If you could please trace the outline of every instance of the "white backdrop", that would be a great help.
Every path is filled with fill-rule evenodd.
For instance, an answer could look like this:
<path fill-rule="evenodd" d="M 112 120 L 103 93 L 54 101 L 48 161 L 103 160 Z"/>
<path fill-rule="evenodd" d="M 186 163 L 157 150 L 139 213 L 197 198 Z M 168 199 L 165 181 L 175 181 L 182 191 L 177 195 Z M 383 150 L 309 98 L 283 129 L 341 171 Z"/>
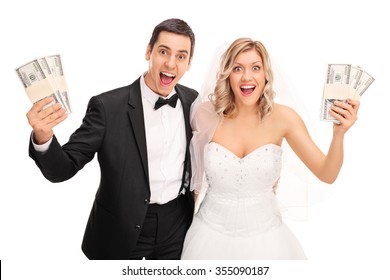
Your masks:
<path fill-rule="evenodd" d="M 386 279 L 390 251 L 388 214 L 390 210 L 387 167 L 390 153 L 385 133 L 388 127 L 390 44 L 387 35 L 390 24 L 386 7 L 379 0 L 359 1 L 326 0 L 322 1 L 245 1 L 169 1 L 80 1 L 74 5 L 72 1 L 17 0 L 0 3 L 0 26 L 1 30 L 0 73 L 3 108 L 0 113 L 2 135 L 0 139 L 2 171 L 0 187 L 0 255 L 4 279 L 91 279 L 122 279 L 121 270 L 132 262 L 88 262 L 80 249 L 86 223 L 99 181 L 99 169 L 95 159 L 68 182 L 54 184 L 47 182 L 28 155 L 29 126 L 25 115 L 31 106 L 14 69 L 35 57 L 60 53 L 63 61 L 73 112 L 66 121 L 56 128 L 55 132 L 61 143 L 65 143 L 70 135 L 80 124 L 90 97 L 105 91 L 129 84 L 146 70 L 145 50 L 154 26 L 166 18 L 178 17 L 187 21 L 196 34 L 196 47 L 192 67 L 180 82 L 200 90 L 210 60 L 217 46 L 238 37 L 248 36 L 262 41 L 287 74 L 297 91 L 301 94 L 313 120 L 319 145 L 326 152 L 331 135 L 332 124 L 319 121 L 319 110 L 327 63 L 350 63 L 360 65 L 377 79 L 363 97 L 358 121 L 345 138 L 345 162 L 330 199 L 310 208 L 309 222 L 300 223 L 288 221 L 304 248 L 310 260 L 301 262 L 167 262 L 167 266 L 213 267 L 217 265 L 267 265 L 271 267 L 267 279 L 318 279 L 362 277 L 376 279 Z M 213 278 L 211 274 L 197 279 Z M 146 265 L 162 265 L 147 261 Z"/>

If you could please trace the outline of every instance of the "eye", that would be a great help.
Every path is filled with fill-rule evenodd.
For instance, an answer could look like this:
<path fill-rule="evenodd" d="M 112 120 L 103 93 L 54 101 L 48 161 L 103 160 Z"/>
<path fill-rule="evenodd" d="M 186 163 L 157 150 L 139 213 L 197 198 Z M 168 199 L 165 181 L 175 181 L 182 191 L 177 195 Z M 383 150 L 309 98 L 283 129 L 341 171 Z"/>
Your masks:
<path fill-rule="evenodd" d="M 161 56 L 162 55 L 166 55 L 167 53 L 167 51 L 163 49 L 161 50 L 160 51 Z"/>
<path fill-rule="evenodd" d="M 258 71 L 262 69 L 261 68 L 260 66 L 254 66 L 253 69 L 254 71 Z"/>
<path fill-rule="evenodd" d="M 182 54 L 181 54 L 177 56 L 179 60 L 185 60 L 186 59 L 186 55 Z"/>
<path fill-rule="evenodd" d="M 239 66 L 237 66 L 233 68 L 233 72 L 238 72 L 242 70 L 243 69 Z"/>

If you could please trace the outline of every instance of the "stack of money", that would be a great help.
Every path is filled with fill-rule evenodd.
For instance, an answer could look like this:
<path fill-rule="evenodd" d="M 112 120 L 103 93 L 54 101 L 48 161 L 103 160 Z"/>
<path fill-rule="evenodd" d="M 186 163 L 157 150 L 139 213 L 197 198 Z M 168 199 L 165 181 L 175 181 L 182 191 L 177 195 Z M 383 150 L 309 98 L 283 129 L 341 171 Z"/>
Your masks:
<path fill-rule="evenodd" d="M 20 79 L 31 102 L 34 103 L 46 97 L 51 96 L 55 101 L 45 107 L 45 108 L 57 102 L 59 102 L 66 109 L 67 113 L 72 113 L 67 91 L 67 87 L 62 64 L 60 55 L 52 55 L 50 56 L 40 57 L 29 62 L 17 68 L 16 67 L 16 72 Z"/>
<path fill-rule="evenodd" d="M 330 115 L 330 108 L 334 101 L 338 101 L 347 102 L 347 98 L 359 100 L 368 87 L 373 83 L 375 79 L 363 69 L 358 66 L 354 66 L 350 64 L 328 64 L 326 81 L 324 86 L 321 110 L 321 120 L 326 121 L 338 122 L 335 118 Z"/>

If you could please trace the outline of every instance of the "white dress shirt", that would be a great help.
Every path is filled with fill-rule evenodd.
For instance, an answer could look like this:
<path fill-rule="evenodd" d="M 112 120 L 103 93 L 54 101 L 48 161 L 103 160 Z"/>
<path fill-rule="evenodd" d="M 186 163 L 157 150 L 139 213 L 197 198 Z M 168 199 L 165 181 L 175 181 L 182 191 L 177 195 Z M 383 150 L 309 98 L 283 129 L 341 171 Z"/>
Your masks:
<path fill-rule="evenodd" d="M 154 110 L 154 105 L 160 96 L 155 93 L 145 84 L 143 75 L 141 78 L 141 90 L 145 124 L 150 185 L 151 191 L 151 196 L 150 203 L 154 203 L 163 204 L 177 197 L 181 186 L 186 148 L 186 138 L 184 117 L 182 105 L 179 98 L 175 108 L 168 105 L 163 106 L 157 110 Z M 168 98 L 175 94 L 174 90 L 166 97 Z"/>

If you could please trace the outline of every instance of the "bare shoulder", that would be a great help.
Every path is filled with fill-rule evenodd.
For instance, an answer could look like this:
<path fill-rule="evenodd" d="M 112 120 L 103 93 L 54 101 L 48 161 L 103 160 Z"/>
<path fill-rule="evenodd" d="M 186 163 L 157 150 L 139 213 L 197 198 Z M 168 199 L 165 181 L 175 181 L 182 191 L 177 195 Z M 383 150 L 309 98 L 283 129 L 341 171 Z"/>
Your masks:
<path fill-rule="evenodd" d="M 275 118 L 281 121 L 288 123 L 299 121 L 301 120 L 301 119 L 297 112 L 292 108 L 288 106 L 276 103 L 274 103 L 273 108 L 273 113 L 275 116 Z"/>
<path fill-rule="evenodd" d="M 288 135 L 301 134 L 307 131 L 306 127 L 302 119 L 296 111 L 292 108 L 288 106 L 280 104 L 274 104 L 274 111 L 273 111 L 275 122 L 276 123 L 281 127 L 284 132 L 284 136 L 287 137 Z"/>

